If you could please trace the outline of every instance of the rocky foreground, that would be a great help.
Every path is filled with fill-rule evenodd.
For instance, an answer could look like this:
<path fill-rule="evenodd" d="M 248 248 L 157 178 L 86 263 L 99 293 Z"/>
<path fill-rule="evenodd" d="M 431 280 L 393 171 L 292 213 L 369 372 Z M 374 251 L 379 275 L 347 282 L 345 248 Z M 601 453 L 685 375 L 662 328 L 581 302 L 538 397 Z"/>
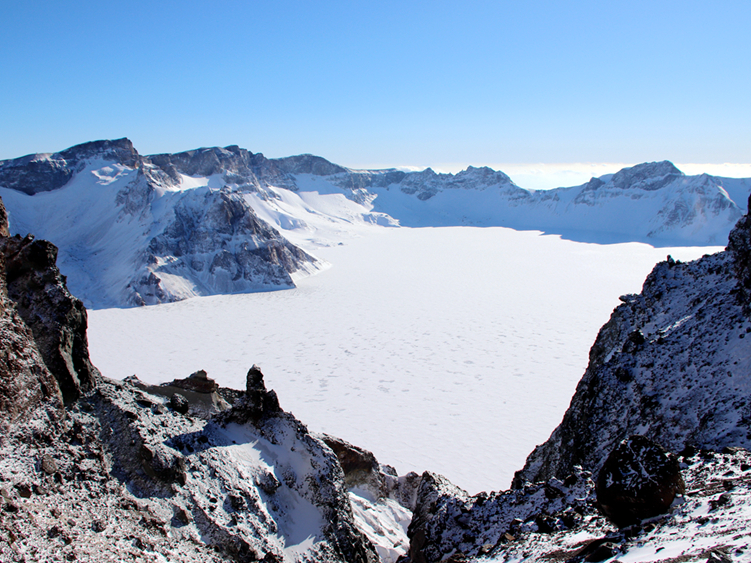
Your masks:
<path fill-rule="evenodd" d="M 245 391 L 221 389 L 202 371 L 158 387 L 132 378 L 120 382 L 105 378 L 90 364 L 86 342 L 86 310 L 68 291 L 55 263 L 56 247 L 29 237 L 9 237 L 4 212 L 0 210 L 0 561 L 329 561 L 333 562 L 536 561 L 751 561 L 751 456 L 749 452 L 751 380 L 751 221 L 745 216 L 732 233 L 728 251 L 691 263 L 663 262 L 649 275 L 641 295 L 625 296 L 591 350 L 589 366 L 559 429 L 531 454 L 510 490 L 469 495 L 436 473 L 398 475 L 394 469 L 380 464 L 370 453 L 331 436 L 315 435 L 281 407 L 275 392 L 266 389 L 260 369 L 250 368 Z"/>

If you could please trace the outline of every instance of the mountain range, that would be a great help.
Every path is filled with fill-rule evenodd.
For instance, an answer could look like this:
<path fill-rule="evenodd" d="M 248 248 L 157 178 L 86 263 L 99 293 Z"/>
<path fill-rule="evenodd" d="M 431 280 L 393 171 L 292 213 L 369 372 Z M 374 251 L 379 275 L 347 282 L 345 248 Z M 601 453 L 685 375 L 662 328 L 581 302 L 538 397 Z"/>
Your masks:
<path fill-rule="evenodd" d="M 751 554 L 751 411 L 749 406 L 751 315 L 751 217 L 744 215 L 730 233 L 727 250 L 686 264 L 670 258 L 654 267 L 640 294 L 626 294 L 596 338 L 588 366 L 560 426 L 529 457 L 509 490 L 470 494 L 435 472 L 398 474 L 394 468 L 379 463 L 373 454 L 332 436 L 315 434 L 283 407 L 256 365 L 247 371 L 245 390 L 220 388 L 203 370 L 162 385 L 149 385 L 132 376 L 121 381 L 106 378 L 88 360 L 86 309 L 68 290 L 56 264 L 56 246 L 32 236 L 9 236 L 5 210 L 0 202 L 0 558 L 4 561 L 149 561 L 390 563 L 561 561 L 570 562 L 730 563 L 748 561 Z"/>
<path fill-rule="evenodd" d="M 725 245 L 730 229 L 745 211 L 751 179 L 732 179 L 706 175 L 686 176 L 669 161 L 645 163 L 591 180 L 580 186 L 534 191 L 517 186 L 504 172 L 472 167 L 455 174 L 439 174 L 430 169 L 415 173 L 398 170 L 352 170 L 311 155 L 271 159 L 235 146 L 204 148 L 174 154 L 140 155 L 128 139 L 89 142 L 52 154 L 36 154 L 0 162 L 0 193 L 8 210 L 11 233 L 33 233 L 54 243 L 59 249 L 59 264 L 71 289 L 89 308 L 122 307 L 171 302 L 194 296 L 269 290 L 292 287 L 296 280 L 329 266 L 315 256 L 315 248 L 343 243 L 354 229 L 367 227 L 492 226 L 541 231 L 580 241 L 606 243 L 637 241 L 657 246 Z"/>

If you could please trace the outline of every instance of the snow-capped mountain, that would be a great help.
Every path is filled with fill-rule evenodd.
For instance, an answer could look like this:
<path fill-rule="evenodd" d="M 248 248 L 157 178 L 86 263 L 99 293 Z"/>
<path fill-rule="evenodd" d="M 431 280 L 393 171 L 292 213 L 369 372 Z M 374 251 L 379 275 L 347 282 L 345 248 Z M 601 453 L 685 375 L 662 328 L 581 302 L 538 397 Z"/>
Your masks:
<path fill-rule="evenodd" d="M 247 372 L 245 391 L 221 388 L 202 371 L 164 385 L 149 385 L 132 376 L 121 382 L 104 378 L 87 363 L 85 309 L 68 291 L 54 263 L 54 245 L 31 238 L 9 237 L 0 202 L 0 359 L 0 464 L 0 559 L 11 562 L 34 561 L 169 560 L 187 563 L 240 561 L 393 563 L 559 561 L 748 562 L 751 519 L 751 452 L 734 444 L 748 444 L 748 319 L 751 308 L 751 219 L 746 215 L 731 233 L 729 250 L 685 265 L 669 260 L 656 266 L 641 295 L 626 295 L 591 351 L 592 362 L 573 401 L 569 416 L 580 421 L 557 449 L 546 449 L 548 464 L 561 476 L 503 491 L 471 495 L 432 471 L 399 476 L 394 468 L 379 463 L 371 453 L 332 436 L 311 434 L 302 422 L 284 410 L 255 365 Z M 641 435 L 621 441 L 609 456 L 602 444 L 636 430 L 683 450 L 672 455 Z M 603 503 L 602 488 L 634 484 L 626 496 Z M 614 455 L 622 473 L 589 471 Z M 654 470 L 649 451 L 674 468 L 672 476 Z M 667 479 L 679 484 L 670 501 L 661 497 Z M 64 402 L 63 382 L 74 382 L 76 392 Z M 634 506 L 651 514 L 621 521 Z M 577 458 L 570 455 L 584 444 L 589 451 Z"/>
<path fill-rule="evenodd" d="M 290 287 L 298 279 L 328 266 L 314 256 L 315 248 L 339 243 L 369 226 L 497 226 L 544 231 L 576 240 L 603 242 L 643 241 L 655 245 L 724 245 L 730 228 L 744 212 L 734 199 L 747 197 L 751 181 L 685 175 L 669 162 L 641 164 L 575 187 L 533 192 L 519 187 L 504 172 L 472 167 L 456 174 L 439 174 L 429 169 L 419 172 L 347 169 L 310 154 L 271 160 L 235 146 L 206 148 L 174 154 L 141 156 L 127 139 L 86 143 L 55 154 L 38 154 L 0 162 L 0 192 L 8 208 L 12 233 L 33 232 L 60 247 L 59 263 L 73 292 L 90 307 L 130 306 L 174 301 L 197 295 L 244 292 Z"/>
<path fill-rule="evenodd" d="M 253 170 L 266 173 L 245 150 L 221 149 L 154 157 L 161 167 L 138 155 L 128 139 L 90 143 L 51 155 L 35 155 L 0 164 L 0 181 L 11 212 L 14 232 L 33 232 L 54 242 L 60 247 L 60 262 L 72 288 L 88 304 L 99 307 L 139 305 L 174 301 L 197 295 L 244 292 L 293 286 L 293 277 L 316 271 L 323 264 L 287 240 L 255 213 L 244 195 L 263 186 Z"/>

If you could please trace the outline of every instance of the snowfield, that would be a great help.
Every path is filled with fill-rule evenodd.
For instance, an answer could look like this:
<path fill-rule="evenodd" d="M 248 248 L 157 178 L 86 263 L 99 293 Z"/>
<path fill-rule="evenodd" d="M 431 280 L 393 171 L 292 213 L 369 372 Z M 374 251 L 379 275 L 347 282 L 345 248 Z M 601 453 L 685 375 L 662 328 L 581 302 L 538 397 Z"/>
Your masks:
<path fill-rule="evenodd" d="M 268 387 L 277 390 L 281 404 L 316 432 L 327 432 L 372 451 L 380 461 L 394 466 L 400 474 L 428 469 L 442 474 L 469 492 L 505 489 L 534 446 L 546 440 L 560 421 L 587 363 L 588 350 L 622 294 L 637 292 L 653 265 L 670 254 L 678 260 L 691 260 L 721 247 L 656 248 L 638 243 L 607 245 L 574 242 L 534 231 L 516 231 L 499 227 L 387 228 L 359 224 L 337 245 L 288 232 L 284 235 L 334 266 L 315 276 L 297 281 L 297 288 L 282 291 L 196 298 L 171 304 L 129 309 L 89 310 L 89 339 L 92 361 L 107 377 L 122 378 L 135 374 L 144 381 L 160 383 L 204 369 L 223 386 L 244 389 L 246 371 L 254 362 L 263 369 Z"/>

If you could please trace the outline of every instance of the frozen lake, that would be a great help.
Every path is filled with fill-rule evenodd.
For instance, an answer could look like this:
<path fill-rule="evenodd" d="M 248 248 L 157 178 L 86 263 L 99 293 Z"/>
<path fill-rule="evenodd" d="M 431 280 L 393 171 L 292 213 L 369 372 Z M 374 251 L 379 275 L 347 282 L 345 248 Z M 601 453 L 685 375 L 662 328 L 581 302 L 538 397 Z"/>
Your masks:
<path fill-rule="evenodd" d="M 268 387 L 277 390 L 281 405 L 315 431 L 333 434 L 374 452 L 379 461 L 395 466 L 399 473 L 437 471 L 470 492 L 505 489 L 533 447 L 545 440 L 560 421 L 587 363 L 588 350 L 622 294 L 636 292 L 655 263 L 670 254 L 685 261 L 721 248 L 655 248 L 639 243 L 604 245 L 571 242 L 555 237 L 501 228 L 448 227 L 416 229 L 373 228 L 339 246 L 313 250 L 334 265 L 328 270 L 299 282 L 296 289 L 266 293 L 197 298 L 173 304 L 134 309 L 89 310 L 89 342 L 93 362 L 107 377 L 120 378 L 135 374 L 144 381 L 160 383 L 204 369 L 223 386 L 244 389 L 246 370 L 254 363 L 262 367 Z"/>

